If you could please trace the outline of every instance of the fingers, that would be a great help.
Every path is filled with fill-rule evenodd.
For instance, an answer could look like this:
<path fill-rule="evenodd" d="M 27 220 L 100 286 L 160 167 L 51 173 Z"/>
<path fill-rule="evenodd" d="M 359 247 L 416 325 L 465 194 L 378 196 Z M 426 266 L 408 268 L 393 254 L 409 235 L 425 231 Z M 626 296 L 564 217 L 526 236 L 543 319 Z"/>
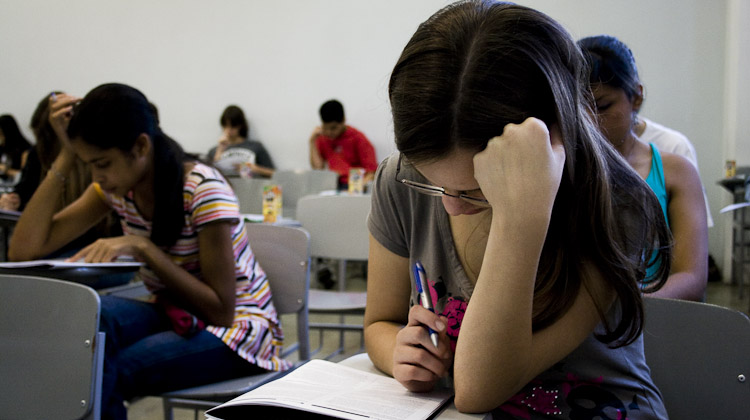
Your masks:
<path fill-rule="evenodd" d="M 62 93 L 57 95 L 51 95 L 49 99 L 49 105 L 50 107 L 48 120 L 59 139 L 64 145 L 68 145 L 67 133 L 66 133 L 69 122 L 72 116 L 73 105 L 81 99 L 75 96 Z"/>
<path fill-rule="evenodd" d="M 316 140 L 321 134 L 322 136 L 322 127 L 320 126 L 316 126 L 311 134 L 310 141 L 312 142 Z"/>
<path fill-rule="evenodd" d="M 441 317 L 419 305 L 415 305 L 410 309 L 407 326 L 422 326 L 425 333 L 424 335 L 427 339 L 427 343 L 420 343 L 423 345 L 429 344 L 429 347 L 435 348 L 434 347 L 430 340 L 427 328 L 431 329 L 439 334 L 445 332 L 446 328 L 445 321 Z"/>
<path fill-rule="evenodd" d="M 450 345 L 450 340 L 447 335 L 445 319 L 419 306 L 415 306 L 410 310 L 408 324 L 397 334 L 397 348 L 394 354 L 394 364 L 412 365 L 415 369 L 407 369 L 408 372 L 421 372 L 414 380 L 431 380 L 444 376 L 451 365 L 453 357 Z M 428 326 L 438 333 L 438 345 L 436 348 L 431 340 Z"/>
<path fill-rule="evenodd" d="M 550 126 L 549 129 L 550 142 L 557 161 L 561 164 L 565 161 L 566 158 L 565 151 L 562 139 L 562 134 L 559 125 L 556 123 Z"/>
<path fill-rule="evenodd" d="M 450 366 L 452 362 L 446 363 L 444 359 L 435 355 L 427 349 L 433 346 L 427 338 L 428 347 L 414 343 L 422 341 L 418 338 L 420 334 L 424 335 L 424 328 L 420 326 L 407 326 L 397 334 L 397 344 L 394 350 L 393 361 L 393 376 L 408 389 L 415 391 L 426 391 L 432 389 L 437 381 L 448 373 Z M 442 342 L 439 347 L 449 348 L 449 344 Z"/>
<path fill-rule="evenodd" d="M 75 103 L 81 100 L 79 97 L 67 94 L 62 93 L 57 95 L 51 95 L 49 99 L 50 105 L 50 117 L 55 116 L 57 119 L 61 116 L 65 116 L 69 118 L 72 114 L 72 108 Z"/>
<path fill-rule="evenodd" d="M 20 196 L 16 193 L 3 193 L 0 197 L 0 209 L 7 210 L 17 210 L 20 206 Z"/>
<path fill-rule="evenodd" d="M 70 261 L 82 261 L 86 263 L 111 262 L 118 256 L 114 248 L 109 245 L 106 240 L 100 239 L 85 247 L 67 260 Z"/>

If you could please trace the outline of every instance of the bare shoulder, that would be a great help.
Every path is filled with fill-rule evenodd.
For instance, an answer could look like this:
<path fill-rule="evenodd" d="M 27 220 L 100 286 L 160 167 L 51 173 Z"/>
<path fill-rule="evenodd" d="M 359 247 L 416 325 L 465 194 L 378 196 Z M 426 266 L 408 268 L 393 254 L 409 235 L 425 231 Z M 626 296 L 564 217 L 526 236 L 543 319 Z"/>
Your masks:
<path fill-rule="evenodd" d="M 686 158 L 677 154 L 666 152 L 661 152 L 664 174 L 667 186 L 674 185 L 674 186 L 694 184 L 700 185 L 700 177 L 694 165 Z"/>

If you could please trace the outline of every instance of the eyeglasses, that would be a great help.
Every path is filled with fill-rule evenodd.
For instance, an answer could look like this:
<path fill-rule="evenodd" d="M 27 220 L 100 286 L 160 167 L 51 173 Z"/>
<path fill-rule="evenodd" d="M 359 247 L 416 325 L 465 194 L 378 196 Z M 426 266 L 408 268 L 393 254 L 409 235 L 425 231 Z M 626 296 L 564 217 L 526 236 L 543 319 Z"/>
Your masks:
<path fill-rule="evenodd" d="M 423 194 L 434 196 L 447 196 L 461 199 L 478 206 L 486 207 L 490 207 L 489 202 L 484 198 L 478 197 L 463 193 L 458 194 L 458 195 L 447 193 L 443 187 L 435 186 L 405 179 L 398 179 L 402 161 L 403 154 L 399 154 L 395 178 L 396 181 Z"/>

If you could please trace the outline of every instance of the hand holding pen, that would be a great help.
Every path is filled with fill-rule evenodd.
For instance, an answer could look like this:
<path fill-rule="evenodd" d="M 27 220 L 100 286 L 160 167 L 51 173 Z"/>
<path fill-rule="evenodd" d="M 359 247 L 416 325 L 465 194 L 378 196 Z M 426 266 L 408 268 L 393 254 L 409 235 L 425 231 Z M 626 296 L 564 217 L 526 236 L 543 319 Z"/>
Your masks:
<path fill-rule="evenodd" d="M 417 261 L 414 265 L 413 269 L 413 273 L 417 291 L 421 306 L 434 313 L 434 309 L 431 298 L 429 285 L 427 281 L 426 274 L 421 262 Z M 438 333 L 431 328 L 427 326 L 431 342 L 436 349 L 438 346 Z"/>
<path fill-rule="evenodd" d="M 429 296 L 430 291 L 424 269 L 421 264 L 411 266 L 415 284 L 419 284 L 416 289 L 420 295 L 420 305 L 413 305 L 409 311 L 407 325 L 397 333 L 393 357 L 393 376 L 408 389 L 415 392 L 422 392 L 431 390 L 439 380 L 448 374 L 453 363 L 453 355 L 446 331 L 446 320 L 432 311 L 432 301 Z"/>

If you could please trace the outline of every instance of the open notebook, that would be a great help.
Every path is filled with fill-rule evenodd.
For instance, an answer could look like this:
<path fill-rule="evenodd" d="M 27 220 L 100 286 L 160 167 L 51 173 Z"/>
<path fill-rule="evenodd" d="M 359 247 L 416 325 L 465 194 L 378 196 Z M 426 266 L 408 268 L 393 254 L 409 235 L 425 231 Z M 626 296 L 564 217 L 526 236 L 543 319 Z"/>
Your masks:
<path fill-rule="evenodd" d="M 78 261 L 67 261 L 63 259 L 47 259 L 13 262 L 4 262 L 0 263 L 0 268 L 21 268 L 48 269 L 52 270 L 57 269 L 84 268 L 128 268 L 137 269 L 145 264 L 135 261 L 131 258 L 123 258 L 111 262 L 89 263 Z"/>
<path fill-rule="evenodd" d="M 302 419 L 333 418 L 343 419 L 406 420 L 422 420 L 430 418 L 450 400 L 453 394 L 451 389 L 443 388 L 427 393 L 415 393 L 407 390 L 393 378 L 364 371 L 328 361 L 316 359 L 306 363 L 284 377 L 268 383 L 206 412 L 206 418 L 214 420 L 234 420 L 254 418 Z"/>

